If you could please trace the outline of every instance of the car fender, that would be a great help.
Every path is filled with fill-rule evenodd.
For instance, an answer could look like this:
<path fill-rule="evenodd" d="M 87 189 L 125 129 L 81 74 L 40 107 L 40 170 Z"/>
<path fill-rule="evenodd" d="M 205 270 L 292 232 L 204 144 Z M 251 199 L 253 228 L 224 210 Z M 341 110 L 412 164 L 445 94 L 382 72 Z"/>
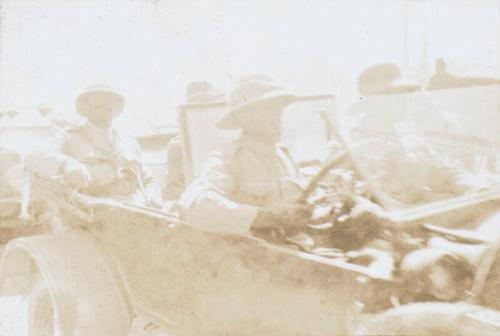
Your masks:
<path fill-rule="evenodd" d="M 104 250 L 97 240 L 86 231 L 81 229 L 72 229 L 66 231 L 50 234 L 15 239 L 7 244 L 3 253 L 0 265 L 0 295 L 25 294 L 30 294 L 33 275 L 39 272 L 50 294 L 51 300 L 59 319 L 63 336 L 95 335 L 127 335 L 132 323 L 133 314 L 126 286 L 111 258 Z"/>

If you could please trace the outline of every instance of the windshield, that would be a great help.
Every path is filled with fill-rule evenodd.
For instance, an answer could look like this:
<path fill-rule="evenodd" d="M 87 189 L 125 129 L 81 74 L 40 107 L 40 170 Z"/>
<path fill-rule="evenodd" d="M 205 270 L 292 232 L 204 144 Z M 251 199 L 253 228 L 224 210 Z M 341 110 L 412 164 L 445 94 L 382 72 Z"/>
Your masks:
<path fill-rule="evenodd" d="M 360 172 L 363 179 L 369 182 L 371 192 L 387 210 L 400 210 L 493 188 L 500 174 L 499 136 L 500 132 L 500 85 L 470 88 L 419 92 L 365 97 L 345 111 L 336 111 L 334 99 L 330 96 L 319 96 L 305 97 L 301 100 L 288 106 L 283 113 L 281 143 L 289 149 L 292 156 L 306 172 L 314 173 L 321 162 L 331 154 L 328 148 L 330 137 L 346 146 L 356 148 L 350 151 L 354 167 Z M 223 131 L 216 128 L 215 124 L 226 111 L 224 103 L 190 104 L 183 107 L 182 120 L 185 144 L 187 176 L 189 182 L 200 174 L 207 156 L 214 150 L 227 145 L 238 137 L 240 131 Z"/>

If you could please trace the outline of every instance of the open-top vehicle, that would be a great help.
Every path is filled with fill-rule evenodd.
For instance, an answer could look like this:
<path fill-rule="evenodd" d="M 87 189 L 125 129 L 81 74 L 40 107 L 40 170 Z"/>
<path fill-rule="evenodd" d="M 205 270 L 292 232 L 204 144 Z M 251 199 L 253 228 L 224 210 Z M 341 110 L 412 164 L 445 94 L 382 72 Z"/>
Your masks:
<path fill-rule="evenodd" d="M 288 245 L 278 245 L 256 238 L 204 232 L 191 227 L 173 214 L 135 205 L 88 197 L 66 188 L 63 181 L 41 181 L 32 177 L 32 196 L 49 201 L 48 209 L 59 213 L 51 218 L 52 234 L 14 239 L 6 246 L 1 265 L 2 295 L 28 295 L 30 331 L 34 335 L 87 335 L 128 335 L 135 321 L 143 321 L 142 334 L 205 335 L 342 335 L 356 333 L 401 334 L 422 325 L 422 320 L 435 322 L 426 324 L 428 335 L 447 327 L 465 334 L 497 335 L 499 331 L 498 317 L 500 257 L 497 240 L 463 231 L 427 226 L 425 238 L 435 234 L 455 239 L 481 249 L 480 259 L 470 291 L 473 304 L 439 303 L 414 304 L 399 306 L 398 298 L 405 290 L 392 268 L 380 267 L 376 259 L 365 263 L 349 257 L 348 251 L 327 250 L 330 254 L 317 250 L 301 251 Z M 311 180 L 311 189 L 328 188 L 318 177 L 339 166 L 344 158 L 357 176 L 365 181 L 374 199 L 387 208 L 389 200 L 398 196 L 394 189 L 387 192 L 374 171 L 369 168 L 380 149 L 380 140 L 370 140 L 363 145 L 350 146 L 360 140 L 355 133 L 341 134 L 343 151 L 327 160 L 329 133 L 324 111 L 332 111 L 332 96 L 305 97 L 285 111 L 283 140 Z M 432 199 L 431 203 L 423 201 L 387 209 L 399 224 L 414 228 L 425 222 L 443 224 L 451 211 L 475 222 L 498 209 L 499 189 L 492 188 Z M 188 104 L 182 107 L 185 167 L 187 183 L 198 175 L 206 154 L 212 149 L 234 137 L 235 133 L 217 133 L 213 126 L 220 115 L 223 103 Z M 423 93 L 397 95 L 412 100 Z M 498 85 L 487 97 L 498 99 Z M 398 139 L 392 139 L 391 149 L 400 149 Z"/>

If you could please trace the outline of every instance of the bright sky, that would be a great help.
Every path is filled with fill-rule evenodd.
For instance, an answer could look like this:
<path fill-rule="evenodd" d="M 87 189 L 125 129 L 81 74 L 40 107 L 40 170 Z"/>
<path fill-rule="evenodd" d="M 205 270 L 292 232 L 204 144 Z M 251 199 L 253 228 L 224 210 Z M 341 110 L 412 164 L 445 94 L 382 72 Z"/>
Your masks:
<path fill-rule="evenodd" d="M 295 89 L 308 92 L 334 92 L 342 101 L 352 100 L 356 92 L 355 80 L 360 70 L 372 64 L 389 61 L 398 63 L 406 74 L 426 80 L 431 73 L 435 59 L 442 56 L 446 59 L 452 72 L 464 75 L 480 74 L 500 77 L 500 0 L 456 0 L 428 1 L 368 0 L 364 1 L 304 0 L 79 0 L 2 0 L 0 47 L 0 90 L 1 108 L 13 107 L 23 111 L 31 111 L 40 103 L 53 104 L 58 112 L 69 115 L 74 113 L 74 99 L 81 89 L 91 83 L 105 82 L 122 91 L 127 97 L 126 110 L 118 124 L 130 130 L 175 120 L 176 106 L 184 100 L 184 90 L 189 81 L 203 79 L 208 80 L 224 91 L 232 79 L 250 72 L 266 73 Z"/>

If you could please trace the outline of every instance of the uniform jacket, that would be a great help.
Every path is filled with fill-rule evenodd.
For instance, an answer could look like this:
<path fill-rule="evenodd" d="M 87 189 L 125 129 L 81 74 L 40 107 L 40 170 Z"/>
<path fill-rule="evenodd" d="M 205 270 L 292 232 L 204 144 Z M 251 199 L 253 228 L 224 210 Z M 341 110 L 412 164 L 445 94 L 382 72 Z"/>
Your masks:
<path fill-rule="evenodd" d="M 284 202 L 292 202 L 300 196 L 302 190 L 297 183 L 300 177 L 299 170 L 285 147 L 260 143 L 246 136 L 242 136 L 239 140 L 226 149 L 212 153 L 206 161 L 202 175 L 194 181 L 186 190 L 180 199 L 180 203 L 189 224 L 203 230 L 247 235 L 260 207 L 269 206 Z"/>
<path fill-rule="evenodd" d="M 84 126 L 64 131 L 57 135 L 53 141 L 43 148 L 37 150 L 29 155 L 25 160 L 25 165 L 41 176 L 48 178 L 61 174 L 64 163 L 69 160 L 76 160 L 87 166 L 92 176 L 91 185 L 81 191 L 91 195 L 103 197 L 113 197 L 124 200 L 141 202 L 145 202 L 145 194 L 158 192 L 151 174 L 142 161 L 139 145 L 135 139 L 121 134 L 113 129 L 106 130 L 99 128 L 88 122 Z"/>

